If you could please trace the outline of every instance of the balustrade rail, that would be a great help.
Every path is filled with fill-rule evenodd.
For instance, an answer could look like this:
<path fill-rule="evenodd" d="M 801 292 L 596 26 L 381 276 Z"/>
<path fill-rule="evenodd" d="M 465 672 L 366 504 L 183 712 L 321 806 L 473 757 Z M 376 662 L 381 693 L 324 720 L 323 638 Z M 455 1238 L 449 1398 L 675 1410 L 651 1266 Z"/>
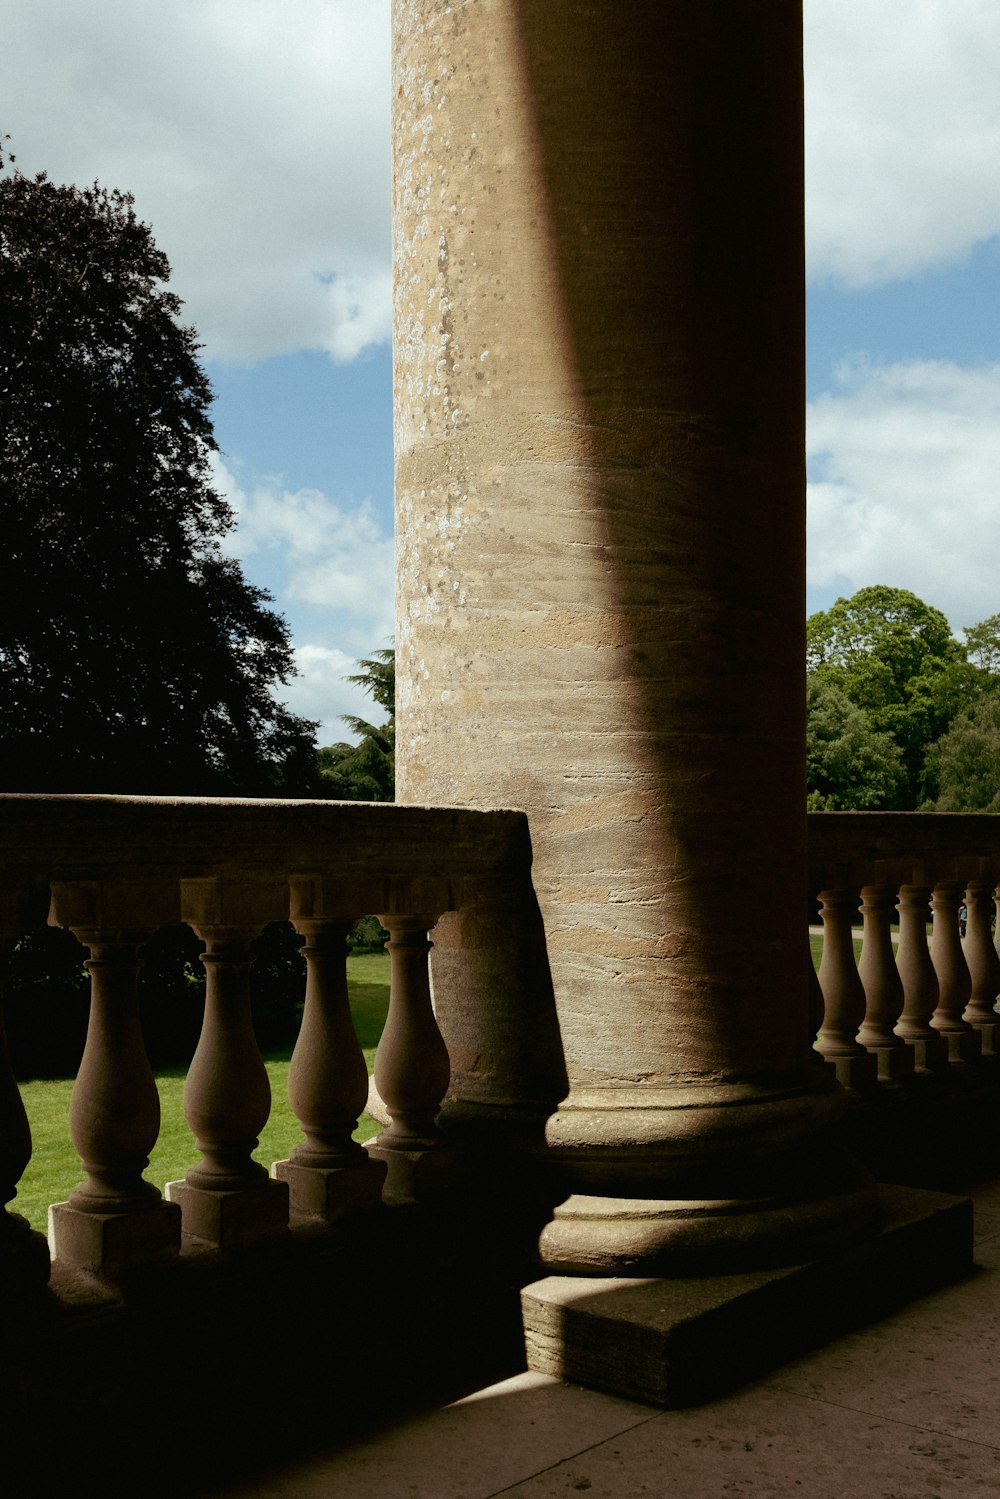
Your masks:
<path fill-rule="evenodd" d="M 880 1179 L 955 1190 L 1000 1168 L 1000 961 L 994 932 L 996 903 L 1000 900 L 1000 818 L 977 814 L 809 813 L 808 821 L 810 908 L 822 921 L 822 956 L 817 977 L 811 960 L 808 971 L 814 998 L 812 1025 L 815 1049 L 849 1091 L 848 1121 L 854 1147 Z"/>
<path fill-rule="evenodd" d="M 113 1283 L 129 1266 L 190 1251 L 227 1249 L 287 1233 L 290 1224 L 323 1225 L 385 1200 L 407 1200 L 441 1172 L 420 1170 L 426 1158 L 448 1156 L 435 1119 L 449 1082 L 449 1056 L 436 1022 L 428 978 L 429 933 L 444 912 L 461 910 L 468 881 L 524 879 L 531 859 L 526 822 L 521 813 L 363 804 L 73 796 L 2 795 L 0 799 L 0 937 L 9 950 L 39 911 L 73 932 L 89 954 L 90 1016 L 85 1050 L 72 1095 L 68 1127 L 87 1179 L 65 1202 L 50 1209 L 50 1246 L 57 1263 Z M 159 1102 L 140 1027 L 136 982 L 144 944 L 159 927 L 186 921 L 202 942 L 206 982 L 204 1024 L 185 1084 L 184 1109 L 200 1159 L 163 1193 L 144 1176 L 159 1129 Z M 289 919 L 305 941 L 306 983 L 302 1023 L 289 1071 L 289 1098 L 304 1139 L 270 1174 L 252 1157 L 270 1110 L 269 1084 L 252 1026 L 248 988 L 249 944 L 267 923 Z M 392 969 L 389 1013 L 376 1061 L 376 1080 L 390 1123 L 366 1149 L 351 1138 L 368 1094 L 367 1070 L 349 1013 L 345 938 L 359 917 L 376 913 L 389 932 Z M 0 1200 L 10 1205 L 31 1155 L 30 1124 L 4 1050 L 0 1060 Z M 49 1277 L 49 1252 L 19 1216 L 5 1207 L 0 1222 L 0 1288 Z"/>
<path fill-rule="evenodd" d="M 445 912 L 462 912 L 469 890 L 522 888 L 529 881 L 530 843 L 523 813 L 335 803 L 0 795 L 0 939 L 9 948 L 46 909 L 49 921 L 71 929 L 89 954 L 90 1021 L 67 1124 L 87 1180 L 50 1213 L 50 1248 L 59 1264 L 113 1282 L 130 1266 L 190 1250 L 223 1250 L 285 1234 L 290 1225 L 326 1225 L 383 1201 L 409 1201 L 449 1180 L 449 1153 L 436 1118 L 449 1084 L 450 1061 L 430 1000 L 428 935 Z M 1000 819 L 975 815 L 816 813 L 809 816 L 810 894 L 823 919 L 823 957 L 813 989 L 815 1048 L 855 1097 L 951 1077 L 995 1075 L 1000 1046 L 1000 961 L 992 929 L 1000 868 Z M 205 1019 L 185 1085 L 185 1114 L 192 1133 L 192 1166 L 162 1191 L 144 1176 L 159 1129 L 159 1102 L 141 1031 L 135 983 L 144 944 L 155 930 L 184 920 L 204 944 Z M 304 1140 L 268 1173 L 253 1154 L 270 1109 L 269 1084 L 251 1023 L 248 986 L 249 944 L 268 922 L 289 919 L 302 937 L 307 974 L 303 1018 L 289 1073 L 289 1098 Z M 374 912 L 390 932 L 391 1001 L 375 1073 L 388 1124 L 366 1148 L 352 1138 L 369 1089 L 365 1064 L 351 1021 L 346 984 L 346 937 L 356 919 Z M 0 1057 L 0 1200 L 10 1205 L 31 1155 L 30 1126 L 12 1070 Z M 0 1289 L 49 1276 L 49 1249 L 8 1206 L 0 1217 Z"/>
<path fill-rule="evenodd" d="M 1000 1017 L 995 1006 L 1000 990 L 1000 961 L 993 934 L 994 902 L 1000 877 L 1000 819 L 984 815 L 814 813 L 809 816 L 810 897 L 819 904 L 824 946 L 818 975 L 823 1007 L 815 1046 L 847 1086 L 855 1088 L 995 1057 L 1000 1049 Z M 861 952 L 856 960 L 854 943 L 860 913 Z M 896 943 L 891 930 L 898 923 Z"/>

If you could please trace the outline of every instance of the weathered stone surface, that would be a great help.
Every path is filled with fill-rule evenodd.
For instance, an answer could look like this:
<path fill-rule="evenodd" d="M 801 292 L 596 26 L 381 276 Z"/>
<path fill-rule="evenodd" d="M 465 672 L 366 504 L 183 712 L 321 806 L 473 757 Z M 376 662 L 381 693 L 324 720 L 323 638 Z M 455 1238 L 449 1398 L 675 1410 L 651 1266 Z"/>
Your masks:
<path fill-rule="evenodd" d="M 183 1237 L 186 1242 L 224 1250 L 242 1247 L 287 1231 L 289 1219 L 289 1190 L 287 1182 L 265 1178 L 256 1185 L 230 1191 L 199 1188 L 183 1180 L 166 1184 L 165 1195 L 169 1202 L 179 1204 L 182 1215 Z"/>
<path fill-rule="evenodd" d="M 291 1219 L 312 1218 L 329 1223 L 376 1206 L 381 1202 L 386 1169 L 384 1164 L 365 1154 L 358 1165 L 331 1169 L 302 1166 L 290 1160 L 274 1162 L 271 1175 L 288 1186 Z"/>
<path fill-rule="evenodd" d="M 123 1269 L 179 1253 L 181 1241 L 181 1211 L 174 1203 L 156 1200 L 146 1210 L 127 1213 L 98 1213 L 78 1210 L 69 1202 L 54 1204 L 49 1208 L 49 1237 L 52 1256 L 70 1266 L 113 1281 Z"/>
<path fill-rule="evenodd" d="M 395 6 L 395 390 L 397 537 L 397 784 L 400 801 L 522 806 L 529 814 L 538 913 L 511 931 L 507 960 L 519 978 L 543 950 L 528 997 L 480 947 L 471 973 L 450 952 L 432 961 L 438 1022 L 461 1059 L 446 1112 L 459 1126 L 502 1101 L 520 1118 L 549 1111 L 548 1147 L 578 1191 L 615 1197 L 615 1169 L 624 1164 L 620 1195 L 698 1201 L 697 1164 L 730 1156 L 751 1179 L 772 1167 L 788 1186 L 785 1152 L 838 1115 L 837 1087 L 808 1069 L 808 998 L 799 921 L 805 882 L 803 647 L 803 300 L 800 7 L 797 0 L 739 8 L 661 0 L 444 5 L 435 0 L 404 0 Z M 748 1090 L 781 1126 L 745 1132 L 745 1113 L 718 1104 L 728 1086 Z M 543 1036 L 542 1064 L 531 1068 L 494 1019 L 506 1006 L 517 1027 Z M 861 1181 L 846 1216 L 857 1228 Z M 600 1107 L 578 1095 L 602 1087 Z"/>
<path fill-rule="evenodd" d="M 968 1272 L 972 1265 L 972 1206 L 968 1200 L 902 1188 L 880 1188 L 884 1222 L 880 1233 L 849 1250 L 784 1270 L 655 1279 L 548 1277 L 522 1290 L 528 1367 L 624 1396 L 671 1407 L 708 1399 L 822 1342 L 851 1325 L 859 1325 Z"/>

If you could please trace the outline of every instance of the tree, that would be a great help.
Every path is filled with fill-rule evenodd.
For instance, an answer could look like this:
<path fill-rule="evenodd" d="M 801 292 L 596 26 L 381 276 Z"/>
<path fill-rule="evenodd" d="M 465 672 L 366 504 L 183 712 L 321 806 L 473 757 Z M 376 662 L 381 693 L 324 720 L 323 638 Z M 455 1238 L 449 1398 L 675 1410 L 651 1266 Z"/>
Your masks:
<path fill-rule="evenodd" d="M 28 179 L 0 157 L 0 443 L 0 500 L 4 521 L 0 629 L 0 786 L 9 790 L 159 792 L 204 794 L 296 792 L 315 782 L 314 726 L 277 703 L 271 692 L 295 673 L 286 623 L 218 545 L 234 522 L 230 507 L 210 484 L 211 387 L 199 363 L 195 330 L 179 324 L 180 300 L 165 288 L 170 266 L 126 194 L 101 187 L 56 186 L 43 174 Z"/>
<path fill-rule="evenodd" d="M 903 774 L 891 798 L 876 804 L 901 809 L 916 807 L 925 794 L 927 753 L 960 711 L 975 702 L 986 686 L 983 672 L 967 660 L 944 615 L 908 591 L 880 585 L 861 589 L 850 599 L 840 599 L 828 610 L 812 615 L 807 622 L 807 669 L 816 679 L 836 688 L 866 714 L 870 730 L 889 737 L 900 751 Z"/>
<path fill-rule="evenodd" d="M 394 800 L 394 757 L 395 655 L 392 646 L 374 652 L 372 657 L 362 659 L 357 664 L 363 669 L 345 680 L 364 686 L 378 706 L 390 714 L 385 723 L 376 726 L 355 715 L 344 715 L 343 719 L 360 738 L 357 744 L 341 742 L 319 749 L 318 764 L 327 795 L 342 800 L 390 801 Z"/>
<path fill-rule="evenodd" d="M 965 629 L 965 648 L 967 653 L 981 670 L 995 676 L 1000 675 L 1000 612 L 977 624 Z"/>
<path fill-rule="evenodd" d="M 1000 813 L 1000 692 L 993 691 L 970 708 L 960 713 L 947 732 L 929 752 L 929 771 L 937 796 L 925 809 L 943 812 L 975 812 Z"/>
<path fill-rule="evenodd" d="M 867 716 L 838 688 L 813 673 L 807 683 L 807 780 L 808 804 L 811 810 L 865 810 L 893 805 L 905 778 L 901 752 L 889 734 L 873 730 Z"/>
<path fill-rule="evenodd" d="M 946 617 L 936 608 L 925 604 L 910 591 L 879 585 L 859 589 L 850 599 L 839 598 L 829 610 L 813 614 L 807 622 L 807 669 L 836 668 L 861 684 L 870 672 L 883 689 L 901 694 L 907 682 L 918 674 L 926 657 L 962 661 L 963 653 L 952 633 Z"/>

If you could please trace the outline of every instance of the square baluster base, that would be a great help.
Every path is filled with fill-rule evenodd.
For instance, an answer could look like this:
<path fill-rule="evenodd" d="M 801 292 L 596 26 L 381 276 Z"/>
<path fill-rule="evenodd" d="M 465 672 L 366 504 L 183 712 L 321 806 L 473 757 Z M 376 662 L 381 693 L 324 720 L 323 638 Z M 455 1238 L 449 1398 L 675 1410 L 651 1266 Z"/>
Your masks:
<path fill-rule="evenodd" d="M 395 1204 L 429 1200 L 446 1195 L 455 1189 L 460 1181 L 464 1162 L 459 1152 L 445 1145 L 409 1151 L 401 1149 L 379 1147 L 380 1136 L 364 1146 L 373 1160 L 385 1164 L 387 1173 L 382 1195 L 384 1202 Z"/>
<path fill-rule="evenodd" d="M 949 1064 L 974 1064 L 982 1060 L 983 1052 L 983 1039 L 979 1032 L 974 1029 L 961 1032 L 948 1032 L 942 1033 L 947 1047 Z"/>
<path fill-rule="evenodd" d="M 914 1074 L 914 1054 L 911 1048 L 901 1044 L 894 1047 L 871 1047 L 870 1052 L 877 1060 L 878 1078 L 880 1082 L 897 1082 L 905 1078 L 912 1078 Z"/>
<path fill-rule="evenodd" d="M 1000 1018 L 995 1022 L 972 1022 L 974 1030 L 980 1035 L 982 1057 L 1000 1057 Z"/>
<path fill-rule="evenodd" d="M 944 1037 L 939 1034 L 912 1040 L 905 1038 L 907 1046 L 912 1050 L 914 1057 L 914 1065 L 916 1073 L 941 1071 L 947 1067 L 949 1062 L 948 1044 Z"/>
<path fill-rule="evenodd" d="M 854 1091 L 874 1088 L 878 1081 L 878 1060 L 874 1055 L 865 1052 L 849 1056 L 827 1059 L 828 1068 L 832 1069 L 838 1081 L 844 1088 Z"/>
<path fill-rule="evenodd" d="M 290 1160 L 277 1161 L 272 1165 L 271 1174 L 278 1181 L 287 1184 L 292 1217 L 319 1220 L 329 1223 L 376 1206 L 380 1203 L 387 1170 L 385 1162 L 369 1158 L 354 1166 L 327 1169 L 300 1165 Z"/>
<path fill-rule="evenodd" d="M 216 1191 L 193 1186 L 184 1180 L 168 1183 L 164 1192 L 170 1202 L 178 1204 L 182 1215 L 183 1239 L 189 1244 L 226 1250 L 252 1243 L 287 1231 L 289 1218 L 289 1192 L 285 1182 L 264 1179 L 244 1189 Z"/>
<path fill-rule="evenodd" d="M 181 1243 L 181 1210 L 170 1202 L 160 1201 L 138 1212 L 113 1214 L 92 1213 L 75 1208 L 67 1201 L 49 1207 L 49 1244 L 53 1259 L 103 1278 L 114 1278 L 116 1274 L 129 1266 L 178 1253 Z"/>

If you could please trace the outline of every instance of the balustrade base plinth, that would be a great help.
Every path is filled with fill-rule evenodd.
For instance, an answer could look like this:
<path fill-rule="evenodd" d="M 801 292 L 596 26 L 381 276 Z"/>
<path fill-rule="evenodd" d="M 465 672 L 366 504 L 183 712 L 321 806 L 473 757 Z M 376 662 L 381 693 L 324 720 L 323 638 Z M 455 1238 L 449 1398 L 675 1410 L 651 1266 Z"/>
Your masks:
<path fill-rule="evenodd" d="M 777 1270 L 665 1279 L 553 1275 L 527 1286 L 521 1294 L 528 1368 L 622 1396 L 670 1408 L 712 1398 L 855 1327 L 872 1321 L 970 1271 L 972 1264 L 972 1204 L 966 1199 L 906 1188 L 879 1188 L 882 1230 L 853 1246 L 811 1262 Z"/>
<path fill-rule="evenodd" d="M 293 1218 L 305 1218 L 330 1223 L 377 1206 L 381 1202 L 387 1171 L 385 1161 L 370 1157 L 356 1165 L 331 1169 L 302 1166 L 290 1160 L 277 1161 L 272 1167 L 272 1177 L 288 1186 L 290 1211 Z"/>
<path fill-rule="evenodd" d="M 49 1207 L 49 1245 L 53 1259 L 104 1279 L 114 1279 L 118 1273 L 134 1265 L 177 1255 L 181 1245 L 181 1211 L 174 1203 L 159 1200 L 140 1210 L 128 1213 L 97 1213 L 80 1210 L 66 1201 Z"/>
<path fill-rule="evenodd" d="M 235 1249 L 287 1231 L 289 1220 L 289 1189 L 285 1182 L 264 1178 L 240 1190 L 213 1190 L 194 1186 L 183 1180 L 167 1183 L 165 1194 L 170 1202 L 178 1204 L 181 1210 L 183 1239 L 186 1244 L 224 1250 Z"/>
<path fill-rule="evenodd" d="M 386 1164 L 386 1176 L 381 1198 L 388 1204 L 400 1204 L 429 1201 L 449 1195 L 459 1186 L 465 1166 L 464 1156 L 459 1151 L 444 1145 L 412 1150 L 379 1147 L 378 1138 L 365 1146 L 374 1161 Z"/>

